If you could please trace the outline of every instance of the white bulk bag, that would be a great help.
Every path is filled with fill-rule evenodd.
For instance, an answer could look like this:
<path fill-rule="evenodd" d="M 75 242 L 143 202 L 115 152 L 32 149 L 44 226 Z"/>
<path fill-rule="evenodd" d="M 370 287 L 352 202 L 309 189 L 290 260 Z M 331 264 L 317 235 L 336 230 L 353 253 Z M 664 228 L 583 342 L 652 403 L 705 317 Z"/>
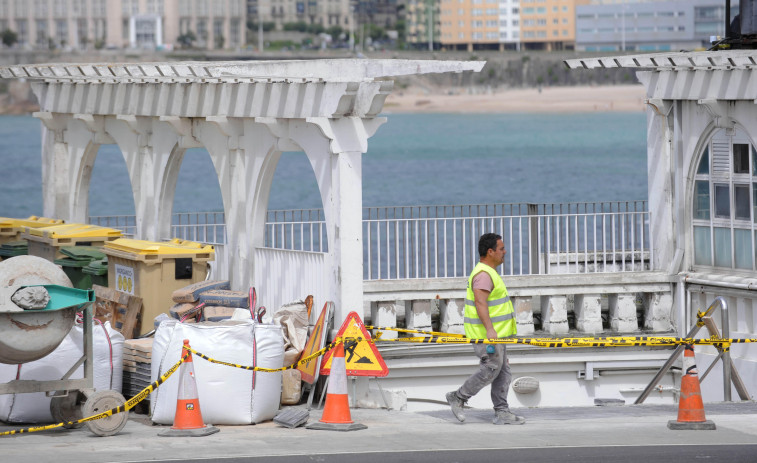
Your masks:
<path fill-rule="evenodd" d="M 83 324 L 77 323 L 54 351 L 41 359 L 19 365 L 0 364 L 0 383 L 6 383 L 14 379 L 47 381 L 48 380 L 60 380 L 63 376 L 83 354 Z M 123 353 L 124 337 L 107 322 L 103 325 L 93 322 L 93 347 L 94 389 L 122 391 Z M 52 423 L 53 419 L 50 410 L 51 399 L 44 392 L 34 393 L 11 394 L 0 395 L 0 420 L 10 423 Z M 83 364 L 71 375 L 70 379 L 84 378 Z"/>
<path fill-rule="evenodd" d="M 152 354 L 151 381 L 155 381 L 180 359 L 184 339 L 189 339 L 191 348 L 217 360 L 247 366 L 259 366 L 269 368 L 279 368 L 283 366 L 283 339 L 280 326 L 256 324 L 250 320 L 244 321 L 231 320 L 190 324 L 181 323 L 175 320 L 169 320 L 161 323 L 155 335 Z M 193 364 L 203 422 L 214 424 L 252 424 L 272 419 L 278 411 L 282 385 L 281 372 L 271 373 L 255 372 L 209 362 L 193 355 Z M 173 424 L 175 415 L 181 368 L 151 394 L 151 413 L 153 422 L 161 424 Z"/>

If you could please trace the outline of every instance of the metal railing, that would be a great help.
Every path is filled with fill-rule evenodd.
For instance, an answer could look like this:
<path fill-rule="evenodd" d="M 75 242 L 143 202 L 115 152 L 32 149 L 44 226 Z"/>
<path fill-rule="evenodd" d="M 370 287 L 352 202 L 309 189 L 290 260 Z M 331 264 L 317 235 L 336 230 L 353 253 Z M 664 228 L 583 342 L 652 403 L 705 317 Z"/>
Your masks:
<path fill-rule="evenodd" d="M 652 253 L 649 243 L 649 214 L 646 210 L 646 200 L 590 203 L 456 205 L 426 206 L 371 207 L 363 208 L 364 280 L 466 277 L 478 260 L 477 238 L 487 231 L 502 235 L 508 252 L 501 270 L 503 275 L 517 275 L 559 273 L 588 273 L 640 271 L 649 269 Z M 328 239 L 324 213 L 321 209 L 268 210 L 264 242 L 266 248 L 313 252 L 328 252 Z M 172 237 L 220 245 L 225 243 L 224 213 L 220 212 L 174 214 L 172 222 Z M 125 233 L 134 233 L 135 226 L 128 216 L 90 217 L 91 223 L 122 228 Z"/>
<path fill-rule="evenodd" d="M 651 256 L 647 212 L 617 212 L 613 213 L 440 218 L 392 219 L 363 220 L 365 280 L 466 277 L 478 261 L 477 242 L 480 235 L 492 231 L 502 236 L 507 251 L 504 264 L 500 271 L 504 275 L 517 275 L 559 273 L 590 273 L 636 271 L 648 269 Z"/>

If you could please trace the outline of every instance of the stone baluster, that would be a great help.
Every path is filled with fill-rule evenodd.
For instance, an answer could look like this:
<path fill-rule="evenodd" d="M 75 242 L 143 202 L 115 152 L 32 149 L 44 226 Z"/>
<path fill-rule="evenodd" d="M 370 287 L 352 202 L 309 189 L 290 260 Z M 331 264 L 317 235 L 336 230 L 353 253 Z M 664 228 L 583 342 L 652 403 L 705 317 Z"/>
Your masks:
<path fill-rule="evenodd" d="M 610 294 L 608 297 L 608 303 L 611 329 L 616 332 L 630 332 L 638 330 L 638 321 L 636 313 L 635 294 Z"/>
<path fill-rule="evenodd" d="M 371 323 L 373 326 L 386 327 L 397 327 L 397 320 L 398 306 L 404 312 L 405 301 L 376 301 L 371 304 Z M 396 339 L 398 336 L 398 332 L 387 330 L 382 332 L 382 339 Z"/>
<path fill-rule="evenodd" d="M 410 309 L 406 313 L 406 323 L 407 329 L 427 331 L 432 331 L 432 300 L 414 300 L 410 302 Z"/>
<path fill-rule="evenodd" d="M 535 331 L 533 317 L 533 297 L 513 297 L 511 296 L 513 303 L 516 320 L 518 335 L 524 336 L 533 335 Z"/>
<path fill-rule="evenodd" d="M 671 313 L 673 305 L 672 295 L 668 293 L 645 293 L 644 297 L 645 317 L 644 327 L 655 332 L 665 332 L 673 329 L 671 321 Z"/>
<path fill-rule="evenodd" d="M 464 308 L 465 304 L 464 299 L 439 299 L 440 321 L 440 328 L 443 333 L 464 334 Z"/>
<path fill-rule="evenodd" d="M 556 296 L 541 296 L 541 309 L 543 329 L 552 335 L 568 333 L 569 329 L 567 315 L 567 296 Z"/>
<path fill-rule="evenodd" d="M 601 298 L 599 294 L 578 294 L 574 296 L 574 312 L 576 319 L 576 327 L 579 332 L 594 334 L 602 332 L 603 328 L 601 313 Z"/>

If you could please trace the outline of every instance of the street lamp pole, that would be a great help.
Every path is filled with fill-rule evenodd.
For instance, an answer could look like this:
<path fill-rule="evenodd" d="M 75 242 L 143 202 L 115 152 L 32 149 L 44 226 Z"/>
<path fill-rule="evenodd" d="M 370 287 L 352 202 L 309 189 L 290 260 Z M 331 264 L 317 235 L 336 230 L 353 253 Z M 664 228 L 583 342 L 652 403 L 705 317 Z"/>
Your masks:
<path fill-rule="evenodd" d="M 428 26 L 427 24 L 428 34 L 428 45 L 429 51 L 433 52 L 433 0 L 426 0 L 427 8 L 427 18 Z"/>

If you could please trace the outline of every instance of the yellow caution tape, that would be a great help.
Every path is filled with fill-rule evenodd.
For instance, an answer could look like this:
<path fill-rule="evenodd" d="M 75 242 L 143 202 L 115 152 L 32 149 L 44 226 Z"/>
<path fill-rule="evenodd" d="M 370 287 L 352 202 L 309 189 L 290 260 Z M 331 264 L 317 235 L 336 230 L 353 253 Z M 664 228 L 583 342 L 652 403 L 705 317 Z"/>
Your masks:
<path fill-rule="evenodd" d="M 369 330 L 377 330 L 394 331 L 404 333 L 414 333 L 426 335 L 432 335 L 450 337 L 456 337 L 463 338 L 466 336 L 463 334 L 445 333 L 441 332 L 427 331 L 414 330 L 406 329 L 402 329 L 394 327 L 380 327 L 370 326 L 366 325 L 365 328 Z"/>
<path fill-rule="evenodd" d="M 293 369 L 300 365 L 303 365 L 324 354 L 335 347 L 338 343 L 342 342 L 342 338 L 339 338 L 321 349 L 291 365 L 280 368 L 271 368 L 247 366 L 218 360 L 210 357 L 197 351 L 190 347 L 189 351 L 199 357 L 212 363 L 233 367 L 250 371 L 273 372 L 278 372 Z"/>
<path fill-rule="evenodd" d="M 121 412 L 127 411 L 134 407 L 148 396 L 153 391 L 167 380 L 181 365 L 188 358 L 189 354 L 187 354 L 178 362 L 169 369 L 159 378 L 133 397 L 125 402 L 125 404 L 101 413 L 74 421 L 64 422 L 44 426 L 32 427 L 2 432 L 0 434 L 2 436 L 25 433 L 29 433 L 49 430 L 65 426 L 69 426 L 105 418 Z"/>
<path fill-rule="evenodd" d="M 431 336 L 427 337 L 412 337 L 380 340 L 386 342 L 430 343 L 439 344 L 523 344 L 544 347 L 621 347 L 644 346 L 670 346 L 690 344 L 699 345 L 707 345 L 726 348 L 735 343 L 757 343 L 757 339 L 735 339 L 713 338 L 702 339 L 669 337 L 610 337 L 594 338 L 590 337 L 578 338 L 508 338 L 486 339 L 473 339 L 443 336 Z"/>

